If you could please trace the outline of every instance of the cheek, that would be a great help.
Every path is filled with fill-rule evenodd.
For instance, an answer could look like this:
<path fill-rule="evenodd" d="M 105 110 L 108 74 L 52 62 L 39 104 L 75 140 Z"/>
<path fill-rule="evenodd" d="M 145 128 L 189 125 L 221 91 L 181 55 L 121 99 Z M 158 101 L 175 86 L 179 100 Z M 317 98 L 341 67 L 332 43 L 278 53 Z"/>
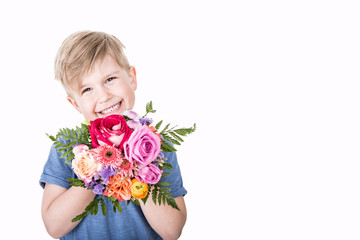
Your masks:
<path fill-rule="evenodd" d="M 125 100 L 125 105 L 123 106 L 123 110 L 130 110 L 133 108 L 135 101 L 135 96 L 134 92 L 130 86 L 129 84 L 122 84 L 121 87 L 119 86 L 115 89 L 114 87 L 113 95 Z"/>
<path fill-rule="evenodd" d="M 116 93 L 123 96 L 121 97 L 126 97 L 128 98 L 134 95 L 134 91 L 129 82 L 125 81 L 122 81 L 122 82 L 118 84 Z"/>
<path fill-rule="evenodd" d="M 90 98 L 86 103 L 84 102 L 81 103 L 81 106 L 79 110 L 82 115 L 89 121 L 96 120 L 94 119 L 98 118 L 95 113 L 95 106 L 96 106 L 94 102 Z"/>
<path fill-rule="evenodd" d="M 135 101 L 135 94 L 133 90 L 129 90 L 126 95 L 127 100 L 129 109 L 132 109 L 134 105 Z"/>

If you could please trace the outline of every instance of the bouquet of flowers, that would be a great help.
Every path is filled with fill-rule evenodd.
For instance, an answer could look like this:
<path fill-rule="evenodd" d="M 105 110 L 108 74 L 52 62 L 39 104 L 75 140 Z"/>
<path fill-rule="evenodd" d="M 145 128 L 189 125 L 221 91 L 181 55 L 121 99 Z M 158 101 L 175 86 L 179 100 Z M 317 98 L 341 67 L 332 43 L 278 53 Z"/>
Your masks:
<path fill-rule="evenodd" d="M 196 124 L 189 128 L 181 128 L 171 127 L 169 123 L 160 131 L 162 120 L 154 126 L 152 119 L 146 116 L 154 111 L 151 100 L 146 106 L 146 113 L 142 118 L 135 111 L 127 111 L 120 115 L 112 115 L 89 122 L 85 122 L 75 129 L 62 128 L 55 136 L 48 135 L 55 145 L 58 152 L 63 152 L 60 158 L 65 158 L 67 164 L 71 165 L 74 172 L 78 178 L 71 178 L 67 179 L 72 186 L 82 187 L 90 189 L 101 197 L 95 199 L 85 208 L 84 212 L 74 218 L 73 222 L 80 220 L 89 214 L 96 215 L 100 204 L 103 215 L 106 215 L 106 206 L 103 198 L 107 198 L 112 202 L 114 212 L 123 212 L 119 202 L 126 201 L 138 204 L 141 199 L 145 204 L 150 194 L 155 204 L 166 203 L 176 209 L 180 210 L 171 194 L 170 183 L 159 180 L 172 173 L 163 171 L 172 168 L 171 164 L 166 162 L 163 152 L 169 152 L 176 151 L 173 145 L 179 145 L 183 141 L 182 137 L 194 132 L 196 128 Z"/>

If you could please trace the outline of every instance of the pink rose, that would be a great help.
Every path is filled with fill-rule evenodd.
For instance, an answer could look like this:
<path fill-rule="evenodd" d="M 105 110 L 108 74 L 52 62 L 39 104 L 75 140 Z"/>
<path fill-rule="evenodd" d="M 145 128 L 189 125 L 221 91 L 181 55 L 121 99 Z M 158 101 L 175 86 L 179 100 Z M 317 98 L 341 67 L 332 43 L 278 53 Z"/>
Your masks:
<path fill-rule="evenodd" d="M 85 184 L 87 184 L 91 182 L 93 176 L 101 169 L 102 165 L 97 162 L 90 151 L 82 151 L 75 154 L 75 157 L 72 162 L 72 167 L 74 171 L 74 172 L 78 177 L 79 179 L 83 180 Z"/>
<path fill-rule="evenodd" d="M 133 132 L 128 140 L 124 145 L 125 156 L 132 164 L 135 160 L 139 165 L 143 165 L 145 166 L 149 164 L 156 159 L 160 152 L 161 143 L 159 137 L 154 133 L 146 126 L 141 126 Z"/>
<path fill-rule="evenodd" d="M 135 130 L 137 128 L 141 126 L 142 126 L 139 120 L 128 120 L 127 123 L 130 128 Z"/>
<path fill-rule="evenodd" d="M 128 126 L 132 129 L 135 129 L 141 126 L 142 126 L 142 125 L 139 120 L 139 116 L 138 115 L 135 111 L 128 110 L 126 111 L 121 115 L 128 117 L 130 119 L 127 122 Z"/>
<path fill-rule="evenodd" d="M 89 150 L 89 147 L 87 145 L 81 144 L 79 145 L 77 145 L 73 147 L 73 150 L 72 150 L 75 155 L 84 151 Z"/>
<path fill-rule="evenodd" d="M 119 149 L 123 150 L 123 145 L 131 135 L 132 131 L 128 126 L 124 117 L 120 115 L 111 115 L 104 118 L 100 118 L 93 121 L 91 121 L 89 128 L 90 133 L 92 142 L 92 146 L 95 148 L 101 145 L 107 144 L 115 147 Z"/>
<path fill-rule="evenodd" d="M 129 118 L 129 119 L 138 120 L 139 118 L 138 114 L 134 111 L 130 110 L 128 110 L 124 112 L 123 115 Z"/>
<path fill-rule="evenodd" d="M 157 166 L 153 164 L 150 164 L 146 166 L 139 169 L 139 172 L 137 176 L 135 177 L 140 181 L 149 184 L 154 184 L 158 183 L 161 177 L 163 170 L 160 170 Z"/>

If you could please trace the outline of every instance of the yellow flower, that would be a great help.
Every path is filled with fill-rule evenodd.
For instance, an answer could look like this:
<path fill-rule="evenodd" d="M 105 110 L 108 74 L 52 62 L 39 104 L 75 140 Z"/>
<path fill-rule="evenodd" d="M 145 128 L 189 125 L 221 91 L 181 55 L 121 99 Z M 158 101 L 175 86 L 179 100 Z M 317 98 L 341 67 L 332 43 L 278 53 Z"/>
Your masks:
<path fill-rule="evenodd" d="M 147 196 L 148 192 L 148 184 L 141 182 L 135 178 L 134 178 L 130 181 L 132 181 L 132 184 L 130 188 L 132 196 L 138 199 L 141 199 Z"/>

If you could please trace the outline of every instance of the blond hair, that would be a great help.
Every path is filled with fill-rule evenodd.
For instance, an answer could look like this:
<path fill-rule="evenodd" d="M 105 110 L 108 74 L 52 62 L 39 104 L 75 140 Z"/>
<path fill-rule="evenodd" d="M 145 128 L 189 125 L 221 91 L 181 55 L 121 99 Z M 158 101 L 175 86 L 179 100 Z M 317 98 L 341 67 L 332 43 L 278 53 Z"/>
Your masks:
<path fill-rule="evenodd" d="M 59 80 L 65 89 L 68 95 L 71 96 L 73 92 L 79 90 L 81 83 L 80 78 L 91 70 L 96 62 L 104 59 L 106 55 L 110 54 L 124 70 L 128 71 L 130 67 L 128 60 L 123 51 L 124 45 L 115 37 L 106 33 L 89 31 L 81 31 L 72 34 L 65 39 L 58 51 L 55 61 L 55 79 Z"/>

